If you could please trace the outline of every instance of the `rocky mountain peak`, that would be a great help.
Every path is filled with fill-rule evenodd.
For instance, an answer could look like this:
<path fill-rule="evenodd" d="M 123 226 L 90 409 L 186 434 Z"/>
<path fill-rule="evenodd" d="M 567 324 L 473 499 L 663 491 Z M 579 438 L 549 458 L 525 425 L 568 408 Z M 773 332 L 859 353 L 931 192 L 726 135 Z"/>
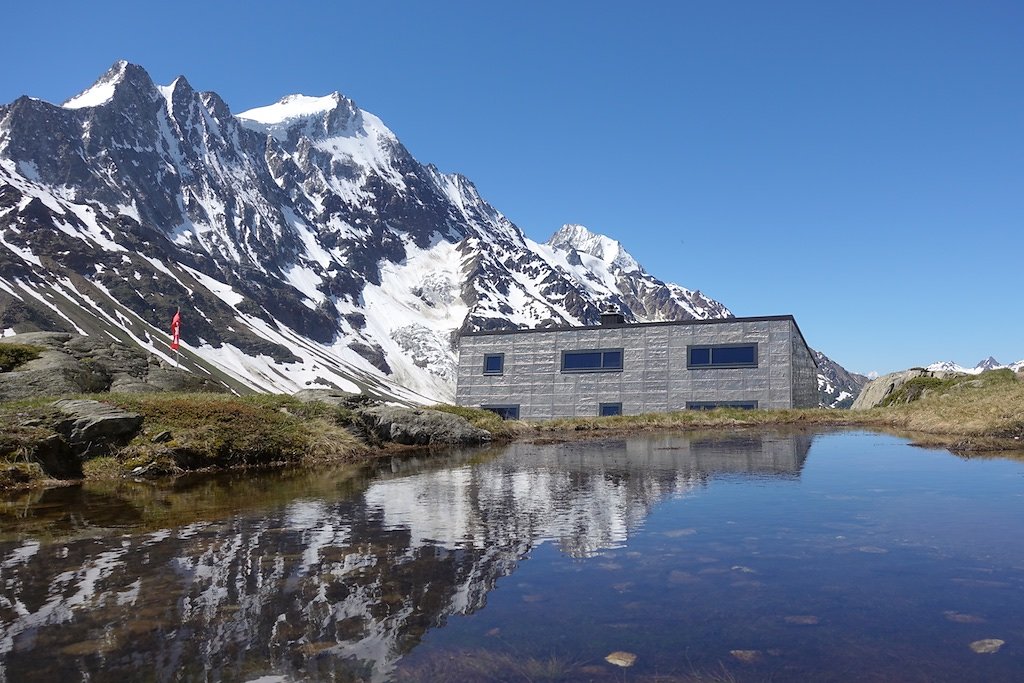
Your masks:
<path fill-rule="evenodd" d="M 564 224 L 546 243 L 557 249 L 568 251 L 573 250 L 581 254 L 588 254 L 624 272 L 641 271 L 639 263 L 624 249 L 620 242 L 606 236 L 591 231 L 583 225 L 575 224 Z"/>
<path fill-rule="evenodd" d="M 142 67 L 120 59 L 112 65 L 93 85 L 63 103 L 62 107 L 66 109 L 79 109 L 96 107 L 104 105 L 110 102 L 119 94 L 128 92 L 151 94 L 155 88 L 153 81 L 146 70 Z"/>
<path fill-rule="evenodd" d="M 976 364 L 975 369 L 988 370 L 1003 367 L 1003 365 L 993 357 L 989 355 L 989 357 L 983 360 Z"/>
<path fill-rule="evenodd" d="M 357 136 L 366 133 L 364 115 L 354 101 L 335 91 L 327 95 L 320 97 L 297 94 L 288 95 L 273 104 L 244 111 L 236 116 L 246 128 L 269 135 L 282 142 L 296 140 L 301 136 L 314 140 L 337 136 Z M 375 116 L 371 124 L 379 124 L 378 128 L 386 129 Z M 389 137 L 395 137 L 388 131 Z"/>

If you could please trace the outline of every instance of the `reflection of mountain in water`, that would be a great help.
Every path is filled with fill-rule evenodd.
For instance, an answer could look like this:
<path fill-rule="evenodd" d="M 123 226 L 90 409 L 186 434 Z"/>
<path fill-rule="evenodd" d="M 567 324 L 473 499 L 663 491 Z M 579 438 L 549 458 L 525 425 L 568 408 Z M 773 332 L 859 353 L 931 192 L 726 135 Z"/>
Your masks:
<path fill-rule="evenodd" d="M 628 534 L 662 498 L 690 492 L 718 473 L 798 476 L 810 446 L 809 436 L 754 435 L 740 439 L 693 439 L 676 436 L 553 445 L 514 444 L 489 461 L 375 480 L 360 494 L 338 500 L 298 499 L 266 515 L 233 517 L 143 535 L 77 539 L 63 543 L 0 544 L 0 681 L 89 681 L 152 680 L 246 680 L 272 673 L 318 680 L 383 679 L 429 628 L 443 624 L 449 615 L 469 613 L 484 607 L 487 593 L 539 542 L 557 540 L 564 552 L 581 557 L 625 542 Z"/>

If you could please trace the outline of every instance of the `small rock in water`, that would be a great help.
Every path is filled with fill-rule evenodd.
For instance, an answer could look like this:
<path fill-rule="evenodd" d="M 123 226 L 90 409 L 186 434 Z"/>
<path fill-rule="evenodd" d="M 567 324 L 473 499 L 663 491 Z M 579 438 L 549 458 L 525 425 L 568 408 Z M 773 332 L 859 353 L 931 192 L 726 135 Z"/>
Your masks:
<path fill-rule="evenodd" d="M 798 625 L 815 625 L 819 623 L 819 617 L 812 615 L 790 615 L 783 618 L 786 623 Z"/>
<path fill-rule="evenodd" d="M 1005 641 L 998 639 L 982 639 L 971 643 L 970 647 L 975 653 L 982 654 L 995 654 L 1005 643 Z"/>
<path fill-rule="evenodd" d="M 947 620 L 958 623 L 976 624 L 985 622 L 986 620 L 979 616 L 952 611 L 944 611 L 944 615 Z"/>
<path fill-rule="evenodd" d="M 761 651 L 757 650 L 730 650 L 730 654 L 736 659 L 745 663 L 752 663 L 761 659 Z"/>
<path fill-rule="evenodd" d="M 669 582 L 677 584 L 694 583 L 701 581 L 698 577 L 688 572 L 676 570 L 670 571 Z"/>
<path fill-rule="evenodd" d="M 692 535 L 697 533 L 697 530 L 693 528 L 684 528 L 686 529 L 681 529 L 666 531 L 662 534 L 667 537 L 674 538 Z"/>
<path fill-rule="evenodd" d="M 615 651 L 606 656 L 605 659 L 608 663 L 624 668 L 633 666 L 637 658 L 636 654 L 624 651 Z"/>

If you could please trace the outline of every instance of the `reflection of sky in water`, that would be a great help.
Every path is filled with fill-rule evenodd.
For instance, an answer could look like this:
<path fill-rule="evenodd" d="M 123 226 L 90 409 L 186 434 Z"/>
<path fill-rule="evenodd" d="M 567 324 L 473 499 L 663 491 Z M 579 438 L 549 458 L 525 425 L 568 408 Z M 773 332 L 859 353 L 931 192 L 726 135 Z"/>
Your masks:
<path fill-rule="evenodd" d="M 619 441 L 511 446 L 495 457 L 431 468 L 397 467 L 398 472 L 330 496 L 330 485 L 275 503 L 258 513 L 241 511 L 158 531 L 76 531 L 57 541 L 30 536 L 0 544 L 0 681 L 124 681 L 151 674 L 155 680 L 434 680 L 620 680 L 623 673 L 602 661 L 607 653 L 622 649 L 639 655 L 628 680 L 683 680 L 697 670 L 749 680 L 1024 680 L 1024 542 L 1021 538 L 1024 464 L 1007 460 L 968 460 L 906 446 L 892 437 L 857 434 L 802 435 L 741 433 L 724 437 L 655 435 Z M 968 644 L 988 637 L 1007 641 L 996 655 L 975 655 Z"/>

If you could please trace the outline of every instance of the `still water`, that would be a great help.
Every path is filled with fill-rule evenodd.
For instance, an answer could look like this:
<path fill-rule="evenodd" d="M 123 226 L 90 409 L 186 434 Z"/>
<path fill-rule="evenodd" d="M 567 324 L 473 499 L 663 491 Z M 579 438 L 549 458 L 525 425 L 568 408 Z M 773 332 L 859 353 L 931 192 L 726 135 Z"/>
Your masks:
<path fill-rule="evenodd" d="M 915 448 L 896 437 L 858 432 L 747 432 L 517 445 L 426 459 L 397 460 L 358 470 L 243 475 L 178 482 L 168 488 L 139 483 L 34 492 L 0 501 L 0 682 L 63 681 L 548 681 L 1023 681 L 1024 668 L 1024 460 L 971 459 Z M 604 661 L 614 651 L 636 655 L 635 664 L 624 669 Z"/>

